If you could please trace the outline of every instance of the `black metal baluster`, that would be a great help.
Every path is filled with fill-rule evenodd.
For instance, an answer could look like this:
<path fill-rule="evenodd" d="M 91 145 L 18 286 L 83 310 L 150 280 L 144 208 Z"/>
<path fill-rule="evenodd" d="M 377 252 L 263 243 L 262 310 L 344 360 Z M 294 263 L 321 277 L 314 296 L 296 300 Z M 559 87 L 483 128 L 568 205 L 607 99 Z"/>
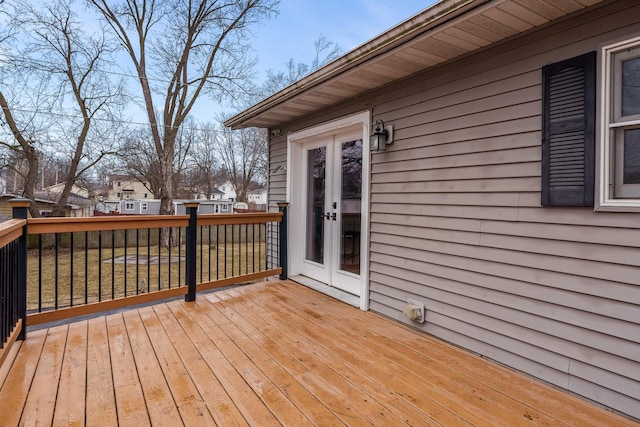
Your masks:
<path fill-rule="evenodd" d="M 245 224 L 245 273 L 249 273 L 248 265 L 249 267 L 249 255 L 248 236 L 248 224 Z"/>
<path fill-rule="evenodd" d="M 169 227 L 169 235 L 168 256 L 168 289 L 171 289 L 171 268 L 172 264 L 171 251 L 173 240 L 173 227 Z"/>
<path fill-rule="evenodd" d="M 74 234 L 72 231 L 70 234 L 70 257 L 69 255 L 70 261 L 70 296 L 69 294 L 70 302 L 70 306 L 73 307 L 73 302 L 74 286 L 73 288 L 74 274 Z"/>
<path fill-rule="evenodd" d="M 57 311 L 58 308 L 59 282 L 59 234 L 55 232 L 54 237 L 54 242 L 55 246 L 54 251 L 55 257 L 55 264 L 54 271 L 55 269 L 54 300 L 54 307 Z"/>
<path fill-rule="evenodd" d="M 227 253 L 228 249 L 227 242 L 227 231 L 228 225 L 225 225 L 224 232 L 224 249 L 225 247 L 224 254 L 224 278 L 227 278 L 227 257 L 228 259 Z"/>
<path fill-rule="evenodd" d="M 220 279 L 219 278 L 219 247 L 220 249 L 219 240 L 219 225 L 216 225 L 216 280 Z"/>
<path fill-rule="evenodd" d="M 240 223 L 237 227 L 238 229 L 238 275 L 242 275 L 242 227 Z"/>
<path fill-rule="evenodd" d="M 158 290 L 162 289 L 161 288 L 161 265 L 162 241 L 161 237 L 162 229 L 159 229 L 158 248 Z M 168 242 L 169 247 L 171 244 L 170 238 Z"/>
<path fill-rule="evenodd" d="M 235 236 L 234 238 L 235 232 L 235 225 L 231 224 L 231 244 L 232 248 L 231 259 L 231 277 L 235 277 Z"/>
<path fill-rule="evenodd" d="M 211 281 L 211 225 L 207 225 L 208 233 L 208 281 Z"/>
<path fill-rule="evenodd" d="M 151 292 L 150 291 L 150 276 L 151 264 L 150 258 L 151 236 L 151 229 L 147 227 L 147 293 Z M 158 229 L 158 240 L 161 240 L 161 229 Z"/>
<path fill-rule="evenodd" d="M 178 256 L 179 260 L 178 267 L 178 287 L 182 286 L 181 279 L 181 274 L 182 258 L 181 254 L 182 233 L 182 228 L 178 226 L 178 252 L 179 250 Z"/>
<path fill-rule="evenodd" d="M 88 245 L 89 247 L 88 240 L 88 231 L 85 231 L 85 269 L 84 273 L 85 279 L 85 304 L 88 304 L 88 292 L 89 294 L 88 287 Z"/>
<path fill-rule="evenodd" d="M 203 281 L 203 226 L 201 226 L 200 229 L 200 281 L 198 282 L 202 283 Z"/>
<path fill-rule="evenodd" d="M 38 312 L 42 312 L 42 257 L 43 259 L 42 250 L 42 234 L 39 234 L 38 237 Z"/>
<path fill-rule="evenodd" d="M 98 231 L 98 301 L 100 302 L 102 299 L 102 230 Z"/>
<path fill-rule="evenodd" d="M 139 293 L 140 284 L 139 275 L 139 245 L 140 247 L 139 240 L 139 229 L 136 229 L 136 272 L 135 277 L 136 295 L 140 294 Z"/>
<path fill-rule="evenodd" d="M 111 270 L 111 300 L 115 299 L 115 230 L 111 230 L 112 243 L 112 252 L 111 263 L 112 261 Z"/>
<path fill-rule="evenodd" d="M 123 296 L 127 297 L 127 279 L 128 261 L 127 257 L 128 241 L 128 230 L 124 230 L 124 261 L 123 265 L 124 271 L 124 294 Z"/>
<path fill-rule="evenodd" d="M 255 223 L 253 223 L 252 226 L 252 272 L 256 273 L 255 272 Z"/>

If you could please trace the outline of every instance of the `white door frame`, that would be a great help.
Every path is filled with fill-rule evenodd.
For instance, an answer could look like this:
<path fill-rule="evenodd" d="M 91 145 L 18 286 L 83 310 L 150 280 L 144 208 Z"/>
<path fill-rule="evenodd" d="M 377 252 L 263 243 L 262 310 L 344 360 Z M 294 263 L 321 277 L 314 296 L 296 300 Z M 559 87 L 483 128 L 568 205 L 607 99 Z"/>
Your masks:
<path fill-rule="evenodd" d="M 362 183 L 362 217 L 360 246 L 361 250 L 361 264 L 359 298 L 359 309 L 368 310 L 369 306 L 369 227 L 370 161 L 369 138 L 371 119 L 370 111 L 365 111 L 290 134 L 287 139 L 287 172 L 286 199 L 289 203 L 289 253 L 288 257 L 289 275 L 294 276 L 301 274 L 301 268 L 305 251 L 303 245 L 303 239 L 305 223 L 303 216 L 302 184 L 304 180 L 302 174 L 304 168 L 300 161 L 304 145 L 316 142 L 328 136 L 347 131 L 356 131 L 361 130 L 363 146 Z"/>

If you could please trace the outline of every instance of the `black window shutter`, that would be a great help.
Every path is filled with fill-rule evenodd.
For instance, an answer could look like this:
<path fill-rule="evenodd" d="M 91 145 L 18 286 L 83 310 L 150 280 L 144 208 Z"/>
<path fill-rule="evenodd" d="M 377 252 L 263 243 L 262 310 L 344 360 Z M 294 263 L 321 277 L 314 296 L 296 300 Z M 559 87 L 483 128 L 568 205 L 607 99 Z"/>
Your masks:
<path fill-rule="evenodd" d="M 541 204 L 545 206 L 594 206 L 595 156 L 595 86 L 596 52 L 590 52 L 583 55 L 546 66 L 542 69 L 543 76 L 542 153 L 542 181 Z"/>

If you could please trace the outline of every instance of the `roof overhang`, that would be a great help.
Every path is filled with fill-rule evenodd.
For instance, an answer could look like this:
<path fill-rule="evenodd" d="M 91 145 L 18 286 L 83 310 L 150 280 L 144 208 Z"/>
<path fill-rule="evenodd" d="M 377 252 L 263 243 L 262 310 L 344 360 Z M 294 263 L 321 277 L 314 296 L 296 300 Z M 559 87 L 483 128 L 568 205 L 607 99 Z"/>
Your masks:
<path fill-rule="evenodd" d="M 226 121 L 224 125 L 236 129 L 250 127 L 272 128 L 287 123 L 420 72 L 474 52 L 603 1 L 599 0 L 573 0 L 569 1 L 545 0 L 528 1 L 514 0 L 443 0 L 366 43 Z"/>

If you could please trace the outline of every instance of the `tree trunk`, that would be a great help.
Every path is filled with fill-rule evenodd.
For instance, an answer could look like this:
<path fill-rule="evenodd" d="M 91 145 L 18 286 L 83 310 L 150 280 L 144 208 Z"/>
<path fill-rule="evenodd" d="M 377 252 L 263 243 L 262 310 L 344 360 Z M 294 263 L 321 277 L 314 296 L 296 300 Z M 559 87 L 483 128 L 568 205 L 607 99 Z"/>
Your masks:
<path fill-rule="evenodd" d="M 29 199 L 32 201 L 29 208 L 29 212 L 33 218 L 39 218 L 41 215 L 35 200 L 34 189 L 38 179 L 39 161 L 38 154 L 34 147 L 29 145 L 25 147 L 23 155 L 27 161 L 28 166 L 28 170 L 25 176 L 23 193 L 24 197 Z"/>

